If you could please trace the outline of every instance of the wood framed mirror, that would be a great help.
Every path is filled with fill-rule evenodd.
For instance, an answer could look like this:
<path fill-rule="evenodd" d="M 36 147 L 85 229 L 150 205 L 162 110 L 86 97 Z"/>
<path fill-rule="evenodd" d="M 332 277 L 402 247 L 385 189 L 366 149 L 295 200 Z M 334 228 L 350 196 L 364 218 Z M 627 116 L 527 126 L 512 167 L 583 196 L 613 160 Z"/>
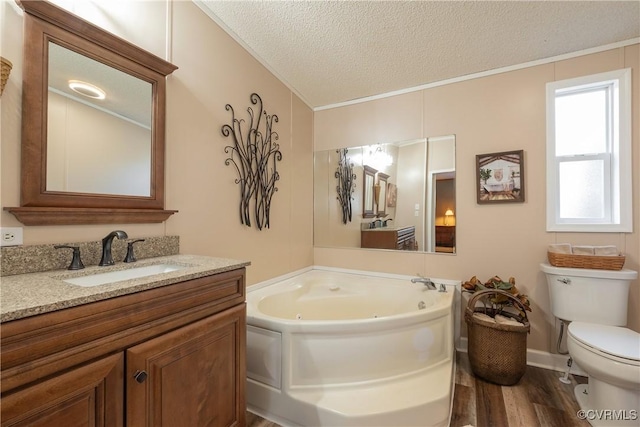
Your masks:
<path fill-rule="evenodd" d="M 363 165 L 363 218 L 371 218 L 376 216 L 374 198 L 374 191 L 375 177 L 377 170 L 367 165 Z"/>
<path fill-rule="evenodd" d="M 375 189 L 375 200 L 377 212 L 377 217 L 384 217 L 386 214 L 387 183 L 389 175 L 378 171 L 377 178 L 377 183 Z"/>
<path fill-rule="evenodd" d="M 26 225 L 130 223 L 159 223 L 177 211 L 164 209 L 165 120 L 166 77 L 178 67 L 46 1 L 20 0 L 18 4 L 24 9 L 24 46 L 21 187 L 21 206 L 4 208 Z M 71 80 L 105 87 L 106 98 L 96 101 L 86 88 L 72 92 L 68 86 Z M 121 105 L 110 100 L 124 98 L 128 101 Z M 61 122 L 70 123 L 74 129 L 58 126 Z"/>

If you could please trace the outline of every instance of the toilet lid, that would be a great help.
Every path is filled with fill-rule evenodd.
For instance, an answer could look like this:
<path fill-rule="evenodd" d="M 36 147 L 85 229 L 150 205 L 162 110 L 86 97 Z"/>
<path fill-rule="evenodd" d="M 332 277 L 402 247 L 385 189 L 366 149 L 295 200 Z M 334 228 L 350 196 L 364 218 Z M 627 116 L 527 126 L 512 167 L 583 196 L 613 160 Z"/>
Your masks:
<path fill-rule="evenodd" d="M 637 362 L 640 361 L 640 334 L 632 330 L 626 328 L 613 326 L 593 324 L 578 321 L 569 323 L 568 331 L 571 336 L 586 345 L 608 354 Z"/>

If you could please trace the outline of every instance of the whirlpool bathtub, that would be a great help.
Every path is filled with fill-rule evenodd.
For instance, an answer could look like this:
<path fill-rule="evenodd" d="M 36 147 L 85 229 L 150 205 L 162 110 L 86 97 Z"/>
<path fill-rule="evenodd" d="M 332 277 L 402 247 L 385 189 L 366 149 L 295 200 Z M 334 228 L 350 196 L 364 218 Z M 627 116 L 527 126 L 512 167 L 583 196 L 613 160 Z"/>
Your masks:
<path fill-rule="evenodd" d="M 432 279 L 436 284 L 445 284 L 446 293 L 427 289 L 424 285 L 411 283 L 410 278 L 390 277 L 320 270 L 314 269 L 247 293 L 247 403 L 250 410 L 286 426 L 448 426 L 453 392 L 454 348 L 453 305 L 457 281 Z"/>

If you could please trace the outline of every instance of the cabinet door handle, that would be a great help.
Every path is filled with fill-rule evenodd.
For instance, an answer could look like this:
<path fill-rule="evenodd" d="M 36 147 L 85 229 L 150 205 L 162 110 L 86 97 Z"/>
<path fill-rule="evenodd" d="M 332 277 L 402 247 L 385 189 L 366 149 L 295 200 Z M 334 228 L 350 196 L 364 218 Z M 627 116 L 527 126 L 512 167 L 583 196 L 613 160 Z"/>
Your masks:
<path fill-rule="evenodd" d="M 147 372 L 143 370 L 141 371 L 137 370 L 133 377 L 138 383 L 142 383 L 146 380 L 148 376 Z"/>

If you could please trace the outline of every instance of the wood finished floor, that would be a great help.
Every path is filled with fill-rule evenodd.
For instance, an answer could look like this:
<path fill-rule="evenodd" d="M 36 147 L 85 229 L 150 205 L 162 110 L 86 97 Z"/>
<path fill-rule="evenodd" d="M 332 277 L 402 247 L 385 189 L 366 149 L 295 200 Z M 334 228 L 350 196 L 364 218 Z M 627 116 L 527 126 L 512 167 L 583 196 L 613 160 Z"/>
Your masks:
<path fill-rule="evenodd" d="M 480 427 L 589 427 L 588 423 L 577 418 L 576 414 L 579 409 L 573 393 L 574 387 L 579 383 L 585 383 L 587 378 L 570 375 L 571 384 L 563 384 L 557 379 L 562 373 L 529 366 L 524 376 L 517 385 L 508 387 L 493 384 L 473 376 L 466 353 L 457 353 L 457 362 L 453 408 L 450 427 L 472 426 Z M 281 427 L 279 426 L 247 411 L 247 427 Z"/>

